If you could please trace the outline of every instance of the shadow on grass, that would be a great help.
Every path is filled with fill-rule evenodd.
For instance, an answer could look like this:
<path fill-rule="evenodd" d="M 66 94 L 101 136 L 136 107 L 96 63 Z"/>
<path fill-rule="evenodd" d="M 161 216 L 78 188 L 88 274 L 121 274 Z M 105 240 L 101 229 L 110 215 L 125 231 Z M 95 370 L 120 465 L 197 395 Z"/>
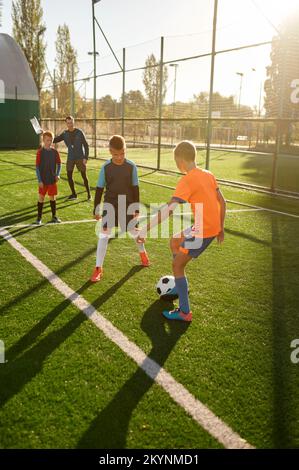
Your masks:
<path fill-rule="evenodd" d="M 56 306 L 39 322 L 15 344 L 9 349 L 6 354 L 8 362 L 4 366 L 0 368 L 0 407 L 15 395 L 42 370 L 43 364 L 47 357 L 51 355 L 57 347 L 58 347 L 88 318 L 81 312 L 77 315 L 64 326 L 50 333 L 36 344 L 32 346 L 58 316 L 62 314 L 71 303 L 70 299 L 66 299 Z M 102 295 L 95 304 L 100 305 L 107 299 L 134 274 L 143 268 L 139 266 L 133 268 L 116 284 Z M 81 288 L 76 291 L 76 294 L 80 295 L 92 284 L 88 280 Z"/>
<path fill-rule="evenodd" d="M 298 309 L 299 301 L 299 268 L 298 255 L 279 248 L 284 246 L 284 233 L 285 221 L 281 227 L 281 218 L 272 216 L 272 238 L 273 242 L 272 255 L 272 290 L 273 294 L 272 309 L 272 336 L 273 366 L 272 370 L 273 376 L 273 428 L 272 435 L 274 448 L 299 448 L 298 433 L 294 432 L 298 426 L 299 406 L 297 398 L 299 381 L 298 371 L 290 359 L 290 344 L 293 339 L 298 337 L 299 327 Z M 294 241 L 299 235 L 298 225 L 293 233 L 291 229 L 285 236 L 289 237 L 294 233 Z"/>
<path fill-rule="evenodd" d="M 154 382 L 139 366 L 136 371 L 122 387 L 106 407 L 101 411 L 81 438 L 77 445 L 77 448 L 91 448 L 108 449 L 117 448 L 122 449 L 126 447 L 128 430 L 131 417 L 134 411 L 144 396 L 150 389 Z M 167 306 L 171 308 L 173 304 L 162 304 L 161 301 L 156 301 L 148 308 L 143 317 L 141 323 L 141 327 L 151 340 L 152 344 L 152 348 L 146 360 L 151 359 L 155 361 L 162 367 L 173 349 L 183 334 L 187 331 L 189 324 L 176 322 L 169 322 L 166 330 L 166 323 L 161 315 L 161 310 Z"/>
<path fill-rule="evenodd" d="M 37 293 L 40 289 L 46 286 L 49 282 L 48 280 L 43 278 L 43 279 L 31 287 L 27 290 L 3 305 L 0 309 L 0 316 L 5 316 L 8 310 L 32 295 Z M 93 247 L 89 249 L 84 252 L 79 256 L 73 260 L 65 264 L 55 272 L 58 276 L 72 268 L 95 252 L 96 248 L 94 245 Z"/>
<path fill-rule="evenodd" d="M 50 333 L 36 344 L 26 351 L 19 357 L 11 360 L 10 351 L 7 352 L 7 358 L 8 362 L 4 366 L 0 368 L 0 406 L 3 407 L 5 403 L 21 391 L 36 375 L 42 371 L 45 360 L 76 331 L 87 318 L 80 312 L 62 327 Z M 69 300 L 64 300 L 51 311 L 42 321 L 41 330 L 52 322 L 59 315 L 63 314 L 64 311 L 70 304 Z M 21 350 L 21 346 L 25 347 L 30 339 L 34 340 L 39 329 L 38 325 L 32 335 L 29 333 L 23 343 L 15 346 L 14 353 Z"/>

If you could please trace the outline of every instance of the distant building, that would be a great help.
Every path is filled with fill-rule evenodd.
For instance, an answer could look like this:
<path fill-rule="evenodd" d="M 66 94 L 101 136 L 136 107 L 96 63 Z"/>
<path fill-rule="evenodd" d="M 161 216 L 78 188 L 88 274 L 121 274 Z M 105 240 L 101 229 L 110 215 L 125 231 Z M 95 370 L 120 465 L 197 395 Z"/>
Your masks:
<path fill-rule="evenodd" d="M 39 139 L 32 129 L 29 119 L 35 116 L 39 117 L 39 100 L 38 91 L 29 66 L 24 54 L 19 46 L 12 37 L 6 34 L 0 34 L 0 148 L 34 148 L 39 144 Z"/>

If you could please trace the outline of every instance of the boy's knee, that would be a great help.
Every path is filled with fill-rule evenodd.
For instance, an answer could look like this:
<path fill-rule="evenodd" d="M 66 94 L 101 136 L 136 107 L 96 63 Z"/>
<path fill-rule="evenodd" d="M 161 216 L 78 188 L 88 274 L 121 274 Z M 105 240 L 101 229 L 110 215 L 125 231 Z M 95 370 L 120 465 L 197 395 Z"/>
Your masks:
<path fill-rule="evenodd" d="M 180 244 L 180 240 L 177 238 L 172 237 L 170 240 L 170 245 L 171 251 L 177 253 L 179 250 Z"/>

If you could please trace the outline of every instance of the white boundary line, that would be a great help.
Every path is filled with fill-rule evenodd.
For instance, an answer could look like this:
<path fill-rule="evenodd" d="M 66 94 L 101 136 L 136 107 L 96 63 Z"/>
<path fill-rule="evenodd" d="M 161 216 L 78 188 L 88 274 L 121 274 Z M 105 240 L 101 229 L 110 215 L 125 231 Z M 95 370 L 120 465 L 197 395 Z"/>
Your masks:
<path fill-rule="evenodd" d="M 64 225 L 80 224 L 87 223 L 96 223 L 97 221 L 93 219 L 82 219 L 80 220 L 64 221 L 58 224 L 49 223 L 43 224 L 40 226 L 35 225 L 34 223 L 30 224 L 18 224 L 14 225 L 0 226 L 0 230 L 3 229 L 21 228 L 38 227 L 50 227 Z M 251 212 L 253 212 L 262 211 L 266 209 L 260 208 L 254 208 L 249 209 L 232 209 L 225 211 L 228 213 Z M 191 212 L 183 212 L 179 214 L 175 214 L 173 215 L 179 217 L 184 216 L 189 216 L 194 214 Z M 143 219 L 147 217 L 143 216 L 142 216 L 138 219 Z M 151 216 L 154 217 L 154 215 Z"/>
<path fill-rule="evenodd" d="M 21 244 L 6 230 L 0 230 L 0 235 L 16 250 L 46 279 L 67 299 L 75 306 L 85 314 L 104 335 L 114 343 L 144 371 L 149 377 L 163 388 L 177 404 L 183 408 L 200 426 L 226 448 L 241 449 L 252 449 L 253 447 L 243 439 L 219 418 L 206 406 L 192 395 L 183 385 L 178 382 L 162 367 L 156 362 L 147 356 L 136 344 L 131 341 L 119 330 L 80 295 L 73 290 L 43 263 Z"/>
<path fill-rule="evenodd" d="M 58 224 L 54 223 L 49 223 L 43 224 L 39 226 L 34 224 L 35 223 L 29 224 L 20 224 L 4 226 L 0 226 L 0 230 L 4 229 L 19 228 L 38 227 L 51 227 L 63 225 L 79 224 L 86 223 L 93 223 L 98 222 L 94 219 L 84 219 L 80 220 L 64 221 Z"/>

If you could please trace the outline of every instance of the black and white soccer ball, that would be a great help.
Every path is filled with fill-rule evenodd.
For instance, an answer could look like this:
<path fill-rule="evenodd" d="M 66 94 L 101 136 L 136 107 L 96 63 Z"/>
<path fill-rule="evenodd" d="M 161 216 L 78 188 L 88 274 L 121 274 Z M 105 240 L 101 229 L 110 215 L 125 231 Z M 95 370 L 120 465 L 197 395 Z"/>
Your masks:
<path fill-rule="evenodd" d="M 166 276 L 161 277 L 156 286 L 156 289 L 158 294 L 162 300 L 170 300 L 168 301 L 174 300 L 178 298 L 178 296 L 175 284 L 175 280 L 174 276 L 170 275 L 166 275 Z"/>

